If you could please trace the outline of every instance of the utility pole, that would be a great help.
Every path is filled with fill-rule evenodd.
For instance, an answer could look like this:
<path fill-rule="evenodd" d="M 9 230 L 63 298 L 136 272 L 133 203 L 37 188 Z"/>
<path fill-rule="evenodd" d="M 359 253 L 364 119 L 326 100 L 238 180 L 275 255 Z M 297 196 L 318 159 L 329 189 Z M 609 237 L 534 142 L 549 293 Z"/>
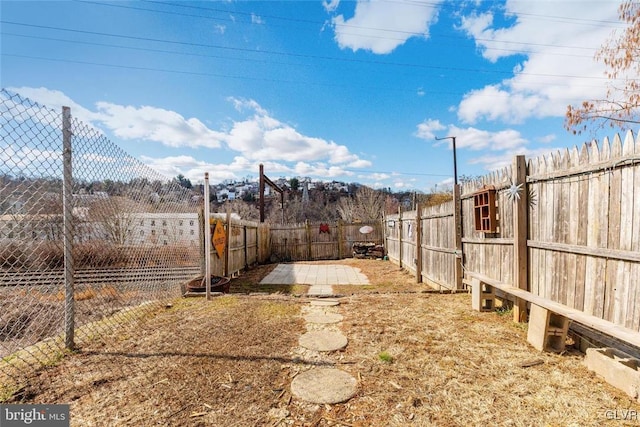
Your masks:
<path fill-rule="evenodd" d="M 454 219 L 455 233 L 454 237 L 455 255 L 454 273 L 455 289 L 462 289 L 463 285 L 462 281 L 463 277 L 463 259 L 462 232 L 463 234 L 462 225 L 461 192 L 460 186 L 458 184 L 456 148 L 456 136 L 448 136 L 441 138 L 435 137 L 436 140 L 452 139 L 453 149 L 454 182 L 453 192 L 454 212 Z"/>
<path fill-rule="evenodd" d="M 454 136 L 448 136 L 446 137 L 439 138 L 437 137 L 434 139 L 438 140 L 452 139 L 453 152 L 454 182 L 454 186 L 458 186 L 457 162 L 456 149 L 456 137 Z"/>

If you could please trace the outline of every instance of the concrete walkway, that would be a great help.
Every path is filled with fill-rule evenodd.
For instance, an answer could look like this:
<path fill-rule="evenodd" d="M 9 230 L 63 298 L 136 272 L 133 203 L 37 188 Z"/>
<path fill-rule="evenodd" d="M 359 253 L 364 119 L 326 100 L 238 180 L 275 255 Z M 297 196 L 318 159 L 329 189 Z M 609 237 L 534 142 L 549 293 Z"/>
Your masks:
<path fill-rule="evenodd" d="M 284 285 L 309 284 L 308 296 L 326 296 L 333 295 L 332 285 L 364 285 L 369 283 L 368 278 L 357 269 L 349 266 L 337 265 L 279 264 L 260 284 L 280 284 Z M 344 317 L 338 313 L 340 300 L 323 298 L 319 300 L 313 300 L 302 309 L 308 331 L 300 337 L 299 344 L 307 353 L 316 354 L 311 357 L 323 357 L 319 354 L 339 351 L 348 345 L 348 339 L 342 334 L 339 325 Z M 291 394 L 306 402 L 321 404 L 330 404 L 348 401 L 357 391 L 357 379 L 338 368 L 324 368 L 314 368 L 298 374 L 291 383 Z"/>

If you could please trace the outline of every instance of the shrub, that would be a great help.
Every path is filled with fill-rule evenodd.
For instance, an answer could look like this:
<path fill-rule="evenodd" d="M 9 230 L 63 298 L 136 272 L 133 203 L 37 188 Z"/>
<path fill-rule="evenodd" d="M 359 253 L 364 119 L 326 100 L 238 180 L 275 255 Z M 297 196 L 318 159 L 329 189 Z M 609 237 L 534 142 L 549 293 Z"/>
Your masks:
<path fill-rule="evenodd" d="M 91 267 L 95 268 L 102 267 L 116 267 L 127 266 L 129 259 L 128 251 L 124 248 L 102 241 L 91 241 L 75 245 L 74 251 L 74 260 L 76 268 Z"/>
<path fill-rule="evenodd" d="M 26 263 L 27 258 L 24 253 L 23 249 L 14 241 L 10 241 L 7 243 L 4 242 L 0 243 L 0 265 L 2 268 L 11 269 L 22 268 Z"/>

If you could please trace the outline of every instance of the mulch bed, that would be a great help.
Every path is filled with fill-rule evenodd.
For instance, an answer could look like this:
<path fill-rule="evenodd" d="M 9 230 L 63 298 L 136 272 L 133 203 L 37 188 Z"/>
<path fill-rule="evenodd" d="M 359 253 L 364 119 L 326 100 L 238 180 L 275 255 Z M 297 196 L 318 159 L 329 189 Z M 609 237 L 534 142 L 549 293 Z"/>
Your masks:
<path fill-rule="evenodd" d="M 274 267 L 263 265 L 232 281 L 230 294 L 207 301 L 201 298 L 175 300 L 170 308 L 159 308 L 143 321 L 98 338 L 56 364 L 40 371 L 21 392 L 11 398 L 10 402 L 71 403 L 72 425 L 83 426 L 210 426 L 286 425 L 305 426 L 448 426 L 489 425 L 522 426 L 553 425 L 559 426 L 624 425 L 620 420 L 612 420 L 606 411 L 640 410 L 640 405 L 594 376 L 582 364 L 583 354 L 571 350 L 562 355 L 537 352 L 526 343 L 526 326 L 514 324 L 509 315 L 473 312 L 468 294 L 430 294 L 409 275 L 388 262 L 372 260 L 345 260 L 336 262 L 357 266 L 370 278 L 371 286 L 339 287 L 345 296 L 337 311 L 345 317 L 338 326 L 350 341 L 345 349 L 316 358 L 306 356 L 298 347 L 298 338 L 307 330 L 300 311 L 307 298 L 289 289 L 259 289 L 258 281 Z M 308 404 L 290 396 L 289 385 L 296 374 L 315 366 L 339 367 L 358 380 L 358 394 L 346 403 L 331 405 Z M 248 295 L 252 282 L 258 294 Z"/>

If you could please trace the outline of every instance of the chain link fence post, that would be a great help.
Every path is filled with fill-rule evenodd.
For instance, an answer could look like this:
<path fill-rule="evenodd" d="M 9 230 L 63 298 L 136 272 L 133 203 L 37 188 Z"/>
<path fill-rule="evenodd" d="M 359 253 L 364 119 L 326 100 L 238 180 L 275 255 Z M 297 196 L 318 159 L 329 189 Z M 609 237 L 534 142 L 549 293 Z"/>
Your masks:
<path fill-rule="evenodd" d="M 205 270 L 206 297 L 207 301 L 211 299 L 211 262 L 210 260 L 211 246 L 210 205 L 209 173 L 205 171 L 204 180 L 204 225 L 205 235 L 204 248 Z"/>
<path fill-rule="evenodd" d="M 74 350 L 75 309 L 74 302 L 74 273 L 73 250 L 73 185 L 72 162 L 72 151 L 71 112 L 69 107 L 63 107 L 62 119 L 63 147 L 63 226 L 64 238 L 63 242 L 64 254 L 64 272 L 65 294 L 65 348 L 68 350 Z"/>

